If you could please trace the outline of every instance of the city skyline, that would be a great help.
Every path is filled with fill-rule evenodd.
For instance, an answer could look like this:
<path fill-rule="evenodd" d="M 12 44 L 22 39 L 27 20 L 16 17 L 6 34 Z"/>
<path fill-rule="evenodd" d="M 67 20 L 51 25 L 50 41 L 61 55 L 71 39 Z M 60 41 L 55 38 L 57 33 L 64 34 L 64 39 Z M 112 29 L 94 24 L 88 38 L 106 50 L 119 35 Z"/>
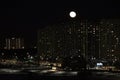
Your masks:
<path fill-rule="evenodd" d="M 76 80 L 80 79 L 99 80 L 97 79 L 104 80 L 110 79 L 115 80 L 119 80 L 120 76 L 119 71 L 120 73 L 120 13 L 119 2 L 111 0 L 106 1 L 106 0 L 67 0 L 61 1 L 41 0 L 37 1 L 35 0 L 29 1 L 31 0 L 25 0 L 21 1 L 15 0 L 16 1 L 11 0 L 7 2 L 3 0 L 2 4 L 3 8 L 0 8 L 0 79 L 4 80 L 7 79 L 31 80 L 33 79 L 38 80 L 42 79 L 43 80 L 48 80 L 46 79 L 52 80 L 59 79 L 70 80 L 68 79 Z"/>
<path fill-rule="evenodd" d="M 116 59 L 118 56 L 115 55 L 119 55 L 120 49 L 119 50 L 120 45 L 119 40 L 120 36 L 119 33 L 120 27 L 119 29 L 120 24 L 120 20 L 115 20 L 111 19 L 111 20 L 102 19 L 98 21 L 90 21 L 82 19 L 82 20 L 77 21 L 75 20 L 65 23 L 58 24 L 54 25 L 50 25 L 43 29 L 38 31 L 38 42 L 37 46 L 38 50 L 38 54 L 41 56 L 48 57 L 54 57 L 58 56 L 60 57 L 64 55 L 64 57 L 69 55 L 73 55 L 73 56 L 77 54 L 87 56 L 90 58 L 93 57 L 97 58 L 101 58 L 106 59 L 111 56 L 114 58 L 112 59 Z"/>
<path fill-rule="evenodd" d="M 3 36 L 10 35 L 19 35 L 24 37 L 28 45 L 32 46 L 35 44 L 36 44 L 37 37 L 37 33 L 38 29 L 42 29 L 48 25 L 54 24 L 58 24 L 62 22 L 65 22 L 71 20 L 69 16 L 69 12 L 72 11 L 76 11 L 77 15 L 76 18 L 83 19 L 99 19 L 103 18 L 107 19 L 111 18 L 112 20 L 113 18 L 120 19 L 120 15 L 119 14 L 120 12 L 117 4 L 116 4 L 112 1 L 89 1 L 71 2 L 64 2 L 60 1 L 59 3 L 57 2 L 52 2 L 52 1 L 47 3 L 43 1 L 43 3 L 41 0 L 40 4 L 38 1 L 38 3 L 34 1 L 28 1 L 20 2 L 16 1 L 16 3 L 9 2 L 11 3 L 9 8 L 0 8 L 1 9 L 0 18 L 0 35 L 5 35 Z M 12 6 L 13 5 L 17 8 L 12 8 Z M 7 3 L 6 6 L 9 6 Z"/>

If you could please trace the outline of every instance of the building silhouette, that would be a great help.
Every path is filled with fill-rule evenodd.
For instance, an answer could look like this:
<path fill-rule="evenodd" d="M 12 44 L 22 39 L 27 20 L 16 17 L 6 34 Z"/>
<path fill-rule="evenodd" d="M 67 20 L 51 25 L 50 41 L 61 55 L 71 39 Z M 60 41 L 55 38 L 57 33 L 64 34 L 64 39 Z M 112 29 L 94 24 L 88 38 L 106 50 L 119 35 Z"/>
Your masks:
<path fill-rule="evenodd" d="M 78 55 L 80 54 L 84 56 L 85 57 L 86 57 L 89 55 L 87 54 L 92 55 L 98 52 L 93 51 L 97 49 L 92 49 L 94 48 L 98 48 L 95 46 L 99 46 L 95 44 L 98 44 L 96 43 L 92 43 L 95 42 L 94 40 L 96 40 L 96 36 L 95 39 L 92 39 L 95 37 L 90 37 L 93 36 L 95 33 L 95 29 L 94 29 L 92 24 L 86 20 L 84 20 L 79 22 L 77 21 L 76 23 L 76 21 L 65 23 L 60 24 L 56 25 L 49 26 L 39 31 L 38 32 L 38 53 L 42 56 L 47 57 L 51 57 L 49 56 L 57 58 L 58 57 L 65 57 L 69 55 Z M 92 41 L 94 42 L 91 43 L 91 41 Z M 92 26 L 92 30 L 91 28 Z M 90 41 L 89 40 L 90 38 Z"/>
<path fill-rule="evenodd" d="M 5 45 L 4 49 L 24 49 L 24 39 L 22 38 L 10 37 L 12 38 L 5 38 Z"/>
<path fill-rule="evenodd" d="M 51 25 L 44 28 L 38 31 L 38 53 L 40 57 L 47 59 L 52 57 L 52 59 L 56 59 L 64 57 L 71 55 L 79 55 L 79 54 L 84 56 L 84 57 L 88 59 L 88 58 L 92 59 L 107 58 L 117 59 L 116 58 L 120 51 L 120 45 L 119 41 L 120 37 L 119 30 L 120 30 L 119 28 L 120 24 L 116 22 L 120 22 L 117 20 L 104 20 L 100 19 L 95 21 L 90 20 L 72 21 L 55 25 Z M 111 56 L 113 57 L 110 57 Z"/>
<path fill-rule="evenodd" d="M 101 57 L 102 57 L 115 60 L 118 59 L 119 59 L 120 51 L 120 41 L 119 43 L 120 37 L 120 31 L 119 33 L 120 27 L 120 22 L 119 24 L 120 20 L 115 19 L 111 19 L 107 20 L 103 19 L 102 21 L 101 19 L 99 26 L 100 26 L 100 30 L 99 35 L 100 33 L 99 37 L 100 41 L 99 39 L 100 44 L 99 42 L 100 45 L 99 48 L 100 53 L 99 51 Z"/>

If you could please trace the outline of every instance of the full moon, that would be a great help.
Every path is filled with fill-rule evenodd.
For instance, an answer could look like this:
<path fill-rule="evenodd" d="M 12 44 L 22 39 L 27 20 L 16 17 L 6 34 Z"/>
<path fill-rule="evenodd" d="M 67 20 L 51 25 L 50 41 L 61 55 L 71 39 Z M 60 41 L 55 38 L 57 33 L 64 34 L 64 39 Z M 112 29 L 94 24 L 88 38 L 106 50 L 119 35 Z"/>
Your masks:
<path fill-rule="evenodd" d="M 76 16 L 76 12 L 72 11 L 69 13 L 69 15 L 71 18 L 75 18 Z"/>

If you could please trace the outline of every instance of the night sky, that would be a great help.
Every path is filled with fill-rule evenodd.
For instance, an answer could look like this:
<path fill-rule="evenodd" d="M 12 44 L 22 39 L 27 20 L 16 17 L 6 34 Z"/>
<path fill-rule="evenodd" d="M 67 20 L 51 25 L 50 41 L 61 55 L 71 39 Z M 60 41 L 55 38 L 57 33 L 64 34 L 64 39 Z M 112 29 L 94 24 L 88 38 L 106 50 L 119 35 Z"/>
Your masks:
<path fill-rule="evenodd" d="M 77 12 L 77 17 L 86 18 L 115 18 L 119 19 L 120 18 L 120 14 L 119 3 L 111 1 L 110 0 L 105 2 L 105 0 L 104 1 L 100 0 L 90 1 L 92 0 L 85 0 L 78 2 L 74 1 L 76 0 L 70 1 L 62 1 L 60 2 L 56 0 L 56 2 L 54 1 L 49 2 L 44 0 L 45 1 L 32 1 L 28 0 L 20 1 L 20 2 L 18 0 L 14 1 L 11 1 L 4 4 L 3 5 L 4 8 L 0 8 L 0 35 L 6 36 L 7 35 L 14 35 L 21 36 L 25 37 L 26 42 L 31 46 L 32 46 L 36 43 L 37 37 L 37 30 L 40 29 L 44 28 L 47 24 L 48 25 L 56 23 L 59 23 L 63 21 L 67 21 L 69 17 L 69 11 L 73 10 Z"/>

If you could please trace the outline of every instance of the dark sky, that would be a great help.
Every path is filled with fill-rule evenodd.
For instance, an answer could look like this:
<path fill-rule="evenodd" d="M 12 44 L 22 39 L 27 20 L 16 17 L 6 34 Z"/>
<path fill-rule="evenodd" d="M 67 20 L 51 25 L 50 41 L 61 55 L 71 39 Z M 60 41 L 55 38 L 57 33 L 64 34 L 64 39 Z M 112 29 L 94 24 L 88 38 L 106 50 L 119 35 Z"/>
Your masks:
<path fill-rule="evenodd" d="M 52 1 L 50 0 L 49 2 L 44 0 L 45 1 L 32 1 L 28 0 L 20 1 L 20 2 L 18 0 L 14 1 L 11 1 L 4 4 L 3 5 L 4 8 L 0 8 L 0 35 L 5 35 L 9 34 L 16 35 L 21 35 L 25 37 L 27 41 L 33 45 L 37 38 L 37 30 L 40 29 L 44 28 L 46 25 L 53 24 L 57 22 L 58 23 L 63 21 L 67 21 L 67 20 L 69 17 L 69 11 L 74 10 L 77 12 L 77 17 L 86 18 L 120 18 L 120 14 L 119 3 L 111 1 L 110 0 L 105 2 L 105 0 L 104 1 L 100 0 L 85 0 L 77 2 L 75 0 L 71 1 L 73 0 L 64 1 L 66 0 L 59 2 L 58 0 L 54 1 Z"/>

